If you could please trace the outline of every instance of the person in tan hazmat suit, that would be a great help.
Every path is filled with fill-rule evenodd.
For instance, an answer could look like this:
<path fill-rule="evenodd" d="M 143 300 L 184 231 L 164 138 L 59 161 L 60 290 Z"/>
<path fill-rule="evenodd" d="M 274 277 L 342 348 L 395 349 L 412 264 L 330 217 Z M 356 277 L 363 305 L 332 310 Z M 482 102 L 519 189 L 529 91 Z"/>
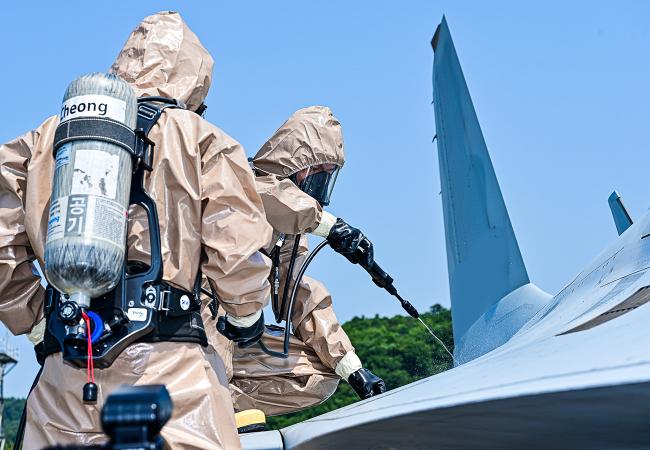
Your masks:
<path fill-rule="evenodd" d="M 360 247 L 366 252 L 361 257 L 372 258 L 372 244 L 361 232 L 323 209 L 328 204 L 334 183 L 345 158 L 341 126 L 328 107 L 314 106 L 296 111 L 275 133 L 252 159 L 258 192 L 262 198 L 267 219 L 274 229 L 273 237 L 263 248 L 275 263 L 270 282 L 275 285 L 272 303 L 276 319 L 286 320 L 288 313 L 288 295 L 284 295 L 294 247 L 299 235 L 292 277 L 293 282 L 308 252 L 306 233 L 326 238 L 333 249 L 347 257 L 352 263 L 357 263 Z M 330 294 L 322 283 L 305 275 L 299 285 L 290 321 L 293 327 L 288 359 L 282 359 L 266 354 L 257 346 L 236 346 L 211 332 L 210 340 L 227 362 L 232 352 L 231 388 L 235 410 L 259 409 L 268 415 L 284 414 L 316 405 L 327 399 L 335 390 L 339 379 L 345 379 L 362 399 L 384 392 L 386 388 L 383 380 L 364 368 L 347 335 L 340 325 L 334 312 Z M 275 351 L 282 350 L 283 335 L 279 330 L 267 327 L 262 339 L 264 344 Z"/>
<path fill-rule="evenodd" d="M 254 341 L 263 318 L 259 312 L 268 300 L 270 261 L 258 251 L 271 239 L 272 229 L 264 219 L 263 207 L 241 145 L 194 112 L 202 106 L 211 82 L 213 59 L 177 13 L 165 12 L 146 17 L 134 30 L 110 70 L 130 84 L 138 96 L 164 96 L 181 100 L 188 109 L 166 109 L 148 135 L 155 144 L 153 170 L 145 177 L 145 187 L 157 206 L 161 236 L 164 282 L 190 292 L 199 270 L 215 287 L 234 333 L 231 337 L 240 341 Z M 209 347 L 187 342 L 147 342 L 146 338 L 127 347 L 108 368 L 94 370 L 99 391 L 97 404 L 82 404 L 81 389 L 86 380 L 86 371 L 65 363 L 59 350 L 46 357 L 40 379 L 28 399 L 24 449 L 33 450 L 56 444 L 99 444 L 107 439 L 101 431 L 100 411 L 105 398 L 121 384 L 165 384 L 174 402 L 173 416 L 161 433 L 171 449 L 240 449 L 223 360 Z M 37 259 L 42 267 L 54 162 L 52 147 L 58 116 L 48 118 L 40 127 L 0 147 L 0 319 L 15 334 L 26 334 L 36 343 L 42 340 L 44 291 L 32 263 Z M 149 246 L 144 215 L 129 216 L 128 259 L 146 259 Z"/>

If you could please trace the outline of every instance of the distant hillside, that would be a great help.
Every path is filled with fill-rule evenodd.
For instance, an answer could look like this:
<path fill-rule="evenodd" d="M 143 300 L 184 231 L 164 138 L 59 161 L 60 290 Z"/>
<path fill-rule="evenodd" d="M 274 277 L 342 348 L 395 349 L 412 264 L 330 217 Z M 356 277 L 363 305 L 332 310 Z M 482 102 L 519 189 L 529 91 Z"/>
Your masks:
<path fill-rule="evenodd" d="M 364 365 L 385 380 L 389 389 L 393 389 L 417 380 L 446 370 L 452 366 L 451 358 L 434 340 L 419 322 L 407 316 L 382 317 L 376 316 L 374 318 L 356 317 L 343 325 Z M 288 415 L 268 418 L 270 428 L 278 429 L 358 401 L 358 398 L 347 383 L 342 382 L 334 395 L 323 404 L 308 410 Z M 428 312 L 422 315 L 423 319 L 449 348 L 453 353 L 453 341 L 450 310 L 438 305 L 433 305 Z M 13 442 L 23 406 L 24 400 L 9 398 L 5 406 L 5 423 L 9 444 L 6 450 L 13 450 Z"/>

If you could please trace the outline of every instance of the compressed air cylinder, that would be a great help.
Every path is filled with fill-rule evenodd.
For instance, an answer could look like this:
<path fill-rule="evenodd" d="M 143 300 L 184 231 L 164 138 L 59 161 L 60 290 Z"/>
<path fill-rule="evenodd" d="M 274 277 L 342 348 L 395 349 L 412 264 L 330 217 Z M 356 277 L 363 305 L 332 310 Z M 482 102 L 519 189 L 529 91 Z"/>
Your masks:
<path fill-rule="evenodd" d="M 83 307 L 89 306 L 91 299 L 105 294 L 116 286 L 122 274 L 126 248 L 127 213 L 129 202 L 132 173 L 132 158 L 129 152 L 118 145 L 99 140 L 84 140 L 71 141 L 60 147 L 55 154 L 55 167 L 45 250 L 45 273 L 48 281 L 58 290 Z M 93 73 L 74 80 L 68 87 L 64 96 L 60 117 L 61 123 L 78 118 L 103 118 L 115 120 L 134 130 L 137 120 L 137 98 L 131 87 L 119 77 L 111 74 Z"/>

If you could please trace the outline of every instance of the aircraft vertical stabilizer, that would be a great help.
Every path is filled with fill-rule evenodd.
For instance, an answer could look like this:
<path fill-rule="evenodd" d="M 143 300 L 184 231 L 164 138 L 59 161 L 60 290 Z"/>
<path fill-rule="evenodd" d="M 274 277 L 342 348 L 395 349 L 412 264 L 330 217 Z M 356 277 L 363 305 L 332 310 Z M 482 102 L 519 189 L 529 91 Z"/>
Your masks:
<path fill-rule="evenodd" d="M 433 73 L 434 103 L 449 277 L 452 308 L 453 328 L 457 358 L 462 362 L 472 359 L 504 343 L 551 297 L 529 283 L 529 279 L 482 133 L 444 16 L 432 40 L 435 55 Z M 499 310 L 497 306 L 502 299 L 507 301 Z"/>
<path fill-rule="evenodd" d="M 633 221 L 629 213 L 624 205 L 621 196 L 615 190 L 608 199 L 608 203 L 619 235 L 626 231 L 633 223 Z"/>

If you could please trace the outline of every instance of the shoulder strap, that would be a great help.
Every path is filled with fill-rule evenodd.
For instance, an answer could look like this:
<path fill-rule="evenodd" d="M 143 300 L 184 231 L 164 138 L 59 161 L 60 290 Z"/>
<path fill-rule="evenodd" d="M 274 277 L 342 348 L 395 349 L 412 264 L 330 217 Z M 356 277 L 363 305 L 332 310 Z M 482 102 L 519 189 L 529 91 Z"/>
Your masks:
<path fill-rule="evenodd" d="M 143 165 L 146 170 L 151 171 L 152 169 L 151 165 L 153 157 L 153 152 L 154 142 L 147 138 L 149 133 L 158 120 L 165 109 L 172 108 L 186 109 L 184 104 L 176 99 L 154 96 L 142 97 L 138 99 L 137 127 L 135 133 L 138 138 L 137 142 L 140 144 L 141 148 L 137 155 L 139 156 L 137 163 Z"/>
<path fill-rule="evenodd" d="M 142 97 L 138 99 L 138 109 L 137 128 L 143 132 L 144 136 L 148 136 L 151 129 L 155 124 L 164 110 L 170 108 L 175 108 L 186 109 L 185 105 L 181 102 L 175 99 L 163 97 L 155 97 Z"/>

